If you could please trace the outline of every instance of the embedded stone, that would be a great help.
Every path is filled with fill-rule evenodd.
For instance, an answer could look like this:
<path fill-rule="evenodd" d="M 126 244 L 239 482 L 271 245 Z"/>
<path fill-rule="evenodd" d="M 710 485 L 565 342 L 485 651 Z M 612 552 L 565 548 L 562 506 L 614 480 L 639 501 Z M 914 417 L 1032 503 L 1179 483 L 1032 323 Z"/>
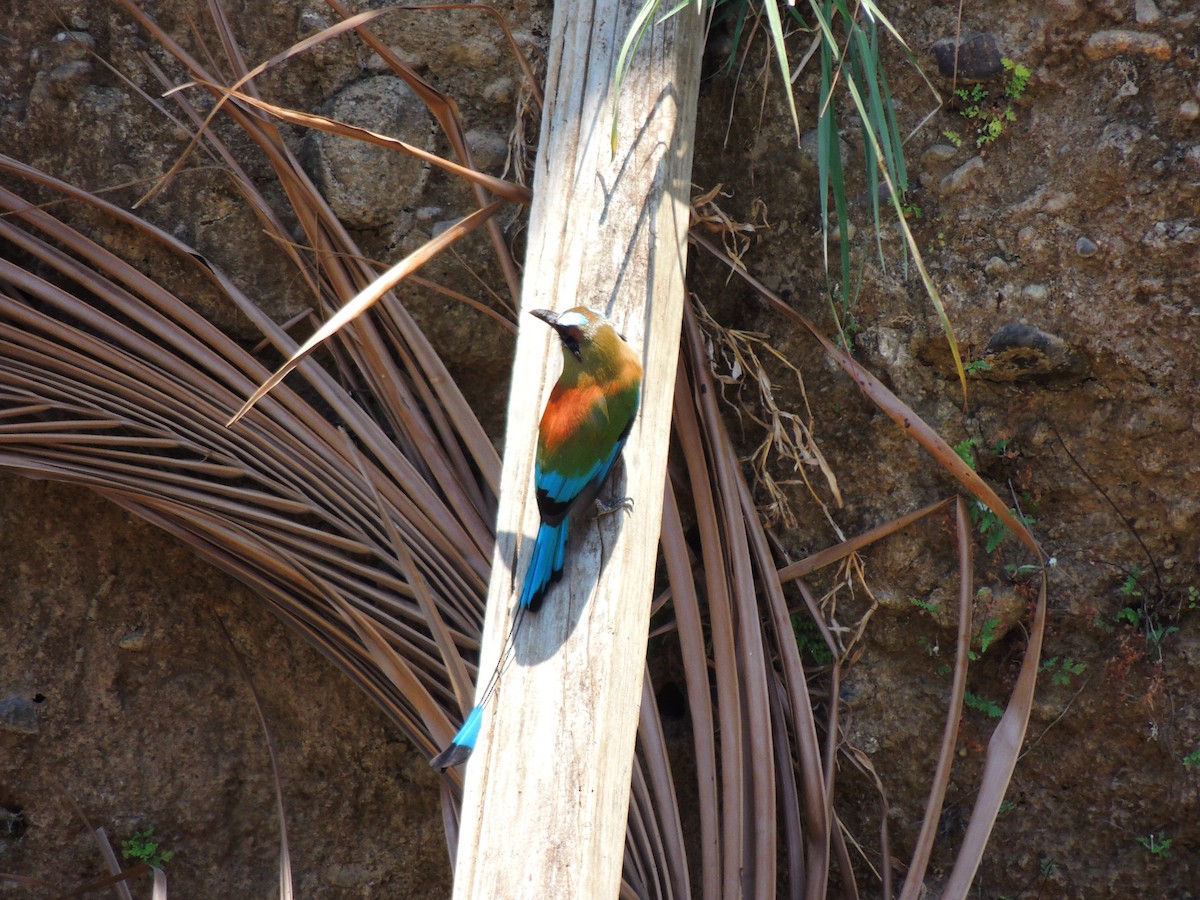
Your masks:
<path fill-rule="evenodd" d="M 1097 61 L 1120 55 L 1141 55 L 1165 61 L 1171 58 L 1172 52 L 1170 43 L 1160 35 L 1127 30 L 1106 30 L 1093 33 L 1084 46 L 1084 55 L 1088 60 Z"/>
<path fill-rule="evenodd" d="M 428 165 L 398 149 L 318 131 L 309 134 L 310 160 L 315 180 L 338 218 L 351 227 L 374 228 L 394 222 L 402 208 L 416 206 L 428 178 Z M 369 77 L 354 83 L 337 94 L 323 111 L 331 118 L 400 140 L 425 150 L 432 150 L 432 118 L 424 104 L 400 77 L 386 75 Z"/>
<path fill-rule="evenodd" d="M 930 51 L 936 60 L 940 74 L 944 77 L 980 81 L 996 76 L 1003 71 L 1002 58 L 994 35 L 990 33 L 972 33 L 962 36 L 958 41 L 953 37 L 944 38 L 934 43 Z"/>
<path fill-rule="evenodd" d="M 28 734 L 36 734 L 39 730 L 36 713 L 33 703 L 28 699 L 22 696 L 11 696 L 0 700 L 0 728 L 17 733 Z"/>
<path fill-rule="evenodd" d="M 993 381 L 1011 382 L 1052 379 L 1058 377 L 1082 375 L 1086 368 L 1083 356 L 1059 337 L 1024 323 L 1009 323 L 996 330 L 985 347 L 984 357 L 992 366 L 980 376 Z"/>

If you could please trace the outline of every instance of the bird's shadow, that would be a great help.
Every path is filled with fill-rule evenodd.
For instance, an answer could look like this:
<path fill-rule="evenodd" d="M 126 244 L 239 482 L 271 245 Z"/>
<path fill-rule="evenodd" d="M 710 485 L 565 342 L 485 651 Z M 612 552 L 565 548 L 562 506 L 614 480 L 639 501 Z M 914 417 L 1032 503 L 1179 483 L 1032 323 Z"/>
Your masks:
<path fill-rule="evenodd" d="M 525 611 L 510 648 L 506 637 L 507 665 L 514 662 L 522 666 L 536 665 L 554 656 L 577 628 L 589 605 L 604 567 L 608 565 L 625 515 L 634 514 L 620 509 L 598 517 L 594 505 L 576 511 L 571 520 L 562 579 L 549 587 L 537 612 Z M 497 537 L 504 551 L 501 558 L 506 560 L 512 587 L 509 593 L 509 602 L 514 604 L 533 549 L 533 535 L 523 537 L 512 532 L 500 532 Z M 623 466 L 618 463 L 600 494 L 600 500 L 609 505 L 624 497 L 625 475 Z M 509 622 L 516 621 L 519 611 L 512 609 Z"/>

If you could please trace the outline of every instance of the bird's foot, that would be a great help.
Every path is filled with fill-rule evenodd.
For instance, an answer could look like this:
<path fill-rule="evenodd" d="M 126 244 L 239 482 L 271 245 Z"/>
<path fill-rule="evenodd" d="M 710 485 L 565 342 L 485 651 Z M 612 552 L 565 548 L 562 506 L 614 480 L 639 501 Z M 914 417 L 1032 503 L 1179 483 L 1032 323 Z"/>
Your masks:
<path fill-rule="evenodd" d="M 594 519 L 599 519 L 619 511 L 631 513 L 634 507 L 634 501 L 632 497 L 622 497 L 611 503 L 606 503 L 598 498 L 594 501 L 596 512 Z"/>

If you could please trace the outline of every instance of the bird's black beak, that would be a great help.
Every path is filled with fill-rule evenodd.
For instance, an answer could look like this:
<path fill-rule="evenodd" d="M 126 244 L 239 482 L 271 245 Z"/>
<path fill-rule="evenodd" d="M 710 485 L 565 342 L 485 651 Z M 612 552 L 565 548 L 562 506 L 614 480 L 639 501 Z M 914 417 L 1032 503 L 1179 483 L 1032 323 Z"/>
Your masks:
<path fill-rule="evenodd" d="M 546 323 L 557 330 L 558 314 L 550 310 L 544 309 L 535 309 L 530 311 L 530 314 Z"/>

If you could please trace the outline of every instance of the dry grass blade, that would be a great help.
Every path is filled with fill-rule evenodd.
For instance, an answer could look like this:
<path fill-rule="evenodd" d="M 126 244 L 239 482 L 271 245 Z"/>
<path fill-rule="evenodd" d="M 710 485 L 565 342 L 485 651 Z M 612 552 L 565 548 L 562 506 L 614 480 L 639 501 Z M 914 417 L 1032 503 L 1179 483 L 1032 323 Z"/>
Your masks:
<path fill-rule="evenodd" d="M 651 676 L 648 667 L 644 678 L 639 723 L 638 744 L 642 764 L 634 769 L 636 775 L 644 777 L 648 796 L 647 807 L 656 818 L 656 836 L 660 872 L 666 875 L 667 895 L 672 896 L 672 887 L 685 891 L 688 884 L 688 868 L 677 793 L 671 771 L 662 724 L 659 719 Z"/>
<path fill-rule="evenodd" d="M 527 188 L 458 164 L 389 136 L 313 113 L 306 113 L 273 104 L 233 88 L 228 88 L 198 79 L 196 83 L 216 94 L 222 94 L 250 107 L 263 111 L 282 121 L 299 126 L 366 142 L 404 153 L 489 190 L 501 198 L 514 202 L 528 204 L 532 194 Z"/>
<path fill-rule="evenodd" d="M 776 786 L 776 731 L 788 728 L 772 711 L 769 683 L 774 677 L 768 645 L 782 661 L 782 675 L 798 753 L 803 789 L 804 829 L 790 828 L 786 851 L 790 869 L 801 865 L 791 857 L 803 858 L 806 896 L 822 896 L 828 874 L 830 818 L 826 776 L 805 678 L 774 563 L 735 454 L 715 405 L 716 397 L 695 315 L 685 311 L 685 366 L 694 383 L 686 384 L 690 403 L 676 402 L 676 425 L 686 454 L 705 567 L 721 740 L 720 766 L 722 891 L 726 892 L 746 878 L 759 896 L 774 892 L 777 837 L 775 832 Z M 764 598 L 770 611 L 769 628 L 761 619 L 759 604 Z M 755 589 L 750 565 L 757 569 L 761 595 Z"/>
<path fill-rule="evenodd" d="M 251 697 L 262 728 L 271 765 L 273 786 L 275 791 L 276 807 L 280 832 L 279 865 L 279 883 L 281 900 L 291 900 L 294 896 L 289 842 L 288 838 L 285 796 L 279 766 L 277 747 L 259 696 L 241 653 L 239 651 L 223 620 L 218 617 L 217 622 L 229 645 L 240 675 L 250 691 Z"/>
<path fill-rule="evenodd" d="M 709 479 L 715 465 L 708 455 L 719 451 L 704 446 L 699 418 L 691 404 L 700 390 L 689 385 L 684 395 L 691 402 L 686 406 L 676 400 L 675 421 L 686 453 L 689 447 L 700 454 L 688 460 L 691 493 L 699 530 L 702 557 L 709 562 L 704 571 L 716 692 L 717 729 L 721 737 L 715 783 L 720 789 L 720 852 L 714 856 L 720 861 L 721 886 L 716 896 L 733 896 L 741 884 L 746 811 L 741 792 L 744 776 L 741 701 L 731 608 L 733 602 L 724 561 L 728 558 L 722 535 L 722 518 Z M 685 366 L 679 366 L 681 377 Z"/>
<path fill-rule="evenodd" d="M 949 897 L 966 896 L 980 864 L 1019 756 L 1032 709 L 1046 619 L 1047 579 L 1043 569 L 1039 593 L 1024 659 L 1009 703 L 989 742 L 980 788 L 960 851 L 943 894 Z"/>
<path fill-rule="evenodd" d="M 959 603 L 955 662 L 946 723 L 921 830 L 916 841 L 910 866 L 901 894 L 901 900 L 917 900 L 924 886 L 923 880 L 935 839 L 953 763 L 966 686 L 972 627 L 973 571 L 971 528 L 966 502 L 959 496 L 956 505 L 956 531 L 959 559 Z"/>
<path fill-rule="evenodd" d="M 844 558 L 891 534 L 903 529 L 919 520 L 940 510 L 952 502 L 952 497 L 927 505 L 927 506 L 869 530 L 859 535 L 788 565 L 778 571 L 779 581 L 784 582 L 804 576 Z"/>
<path fill-rule="evenodd" d="M 293 353 L 285 363 L 262 384 L 228 421 L 227 426 L 233 426 L 264 396 L 283 380 L 301 361 L 320 345 L 334 335 L 381 299 L 383 295 L 411 273 L 429 261 L 456 241 L 469 234 L 495 214 L 503 205 L 504 201 L 498 200 L 470 215 L 397 263 L 350 300 L 297 350 Z"/>
<path fill-rule="evenodd" d="M 697 800 L 699 808 L 700 851 L 699 855 L 702 895 L 707 900 L 716 900 L 720 895 L 720 820 L 714 720 L 710 694 L 706 647 L 696 586 L 686 545 L 675 491 L 669 481 L 666 487 L 661 538 L 664 562 L 672 592 L 676 629 L 679 637 L 695 750 L 694 755 L 697 777 Z M 677 371 L 674 426 L 685 455 L 690 457 L 690 466 L 703 461 L 703 451 L 693 415 L 683 415 L 690 397 L 683 365 Z"/>

